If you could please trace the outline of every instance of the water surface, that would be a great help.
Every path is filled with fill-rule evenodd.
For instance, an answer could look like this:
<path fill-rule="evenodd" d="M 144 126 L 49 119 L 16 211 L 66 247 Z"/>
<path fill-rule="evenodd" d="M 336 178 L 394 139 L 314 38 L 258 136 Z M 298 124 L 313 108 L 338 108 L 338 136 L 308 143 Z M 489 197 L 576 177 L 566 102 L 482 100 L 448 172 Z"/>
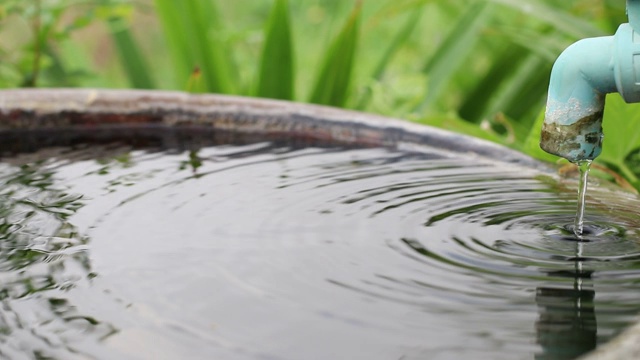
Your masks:
<path fill-rule="evenodd" d="M 34 153 L 5 157 L 0 165 L 1 269 L 0 355 L 4 358 L 106 359 L 570 359 L 592 349 L 621 331 L 640 310 L 640 242 L 637 197 L 592 184 L 587 199 L 583 242 L 576 242 L 571 229 L 575 215 L 577 181 L 563 181 L 516 165 L 456 156 L 383 149 L 350 149 L 261 143 L 238 146 L 213 146 L 194 151 L 133 150 L 123 146 L 83 146 L 42 149 Z"/>

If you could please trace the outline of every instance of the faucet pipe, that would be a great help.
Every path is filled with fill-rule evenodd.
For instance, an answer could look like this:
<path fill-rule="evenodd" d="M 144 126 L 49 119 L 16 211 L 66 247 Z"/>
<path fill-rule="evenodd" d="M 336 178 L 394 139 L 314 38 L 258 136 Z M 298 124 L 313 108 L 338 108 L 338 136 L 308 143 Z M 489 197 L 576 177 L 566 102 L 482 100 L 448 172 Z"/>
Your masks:
<path fill-rule="evenodd" d="M 602 152 L 602 121 L 606 94 L 618 92 L 627 103 L 640 102 L 640 31 L 634 31 L 634 27 L 640 29 L 640 0 L 627 0 L 627 11 L 630 23 L 620 25 L 614 36 L 599 37 L 580 40 L 568 47 L 557 59 L 552 69 L 547 104 L 540 145 L 545 151 L 565 158 L 573 162 L 595 159 Z"/>

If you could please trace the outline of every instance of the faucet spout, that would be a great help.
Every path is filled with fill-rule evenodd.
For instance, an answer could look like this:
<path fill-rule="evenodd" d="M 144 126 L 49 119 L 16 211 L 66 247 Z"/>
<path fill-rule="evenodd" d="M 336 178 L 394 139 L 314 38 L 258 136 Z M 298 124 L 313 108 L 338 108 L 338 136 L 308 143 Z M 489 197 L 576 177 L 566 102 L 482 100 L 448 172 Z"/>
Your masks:
<path fill-rule="evenodd" d="M 605 94 L 616 91 L 612 58 L 613 52 L 613 36 L 584 39 L 573 44 L 564 51 L 556 61 L 552 69 L 546 109 L 540 145 L 543 150 L 562 157 L 574 162 L 581 160 L 593 159 L 600 154 L 603 136 L 602 129 L 602 120 L 605 102 Z"/>
<path fill-rule="evenodd" d="M 627 12 L 630 23 L 621 24 L 614 36 L 590 38 L 578 41 L 570 46 L 559 56 L 554 65 L 551 74 L 545 117 L 542 131 L 540 145 L 543 150 L 575 162 L 594 159 L 601 153 L 603 140 L 602 123 L 606 93 L 618 92 L 627 103 L 640 102 L 640 0 L 627 0 Z"/>

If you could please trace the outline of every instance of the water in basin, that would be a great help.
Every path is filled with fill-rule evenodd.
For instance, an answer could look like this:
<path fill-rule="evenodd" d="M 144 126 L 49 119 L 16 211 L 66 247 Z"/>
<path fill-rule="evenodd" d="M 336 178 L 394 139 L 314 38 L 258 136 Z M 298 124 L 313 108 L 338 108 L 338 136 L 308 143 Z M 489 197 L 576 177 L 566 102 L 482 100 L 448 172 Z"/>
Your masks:
<path fill-rule="evenodd" d="M 250 144 L 206 146 L 198 150 L 134 149 L 121 145 L 80 145 L 5 156 L 0 164 L 1 268 L 0 357 L 11 359 L 458 359 L 571 359 L 614 337 L 640 312 L 640 242 L 637 197 L 600 186 L 590 186 L 583 242 L 576 242 L 571 231 L 576 209 L 576 181 L 563 181 L 517 165 L 425 151 L 374 148 L 360 149 L 261 142 Z"/>

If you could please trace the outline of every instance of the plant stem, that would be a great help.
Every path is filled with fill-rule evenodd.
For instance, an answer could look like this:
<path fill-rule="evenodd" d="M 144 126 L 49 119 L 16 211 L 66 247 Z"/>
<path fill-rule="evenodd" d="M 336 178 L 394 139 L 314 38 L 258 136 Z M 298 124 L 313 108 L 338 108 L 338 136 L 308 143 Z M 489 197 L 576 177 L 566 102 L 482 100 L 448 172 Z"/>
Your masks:
<path fill-rule="evenodd" d="M 34 42 L 32 71 L 31 75 L 26 78 L 24 82 L 24 87 L 36 87 L 39 74 L 40 70 L 40 64 L 42 48 L 41 29 L 41 0 L 34 0 L 35 8 L 35 12 L 34 16 L 33 25 Z"/>

